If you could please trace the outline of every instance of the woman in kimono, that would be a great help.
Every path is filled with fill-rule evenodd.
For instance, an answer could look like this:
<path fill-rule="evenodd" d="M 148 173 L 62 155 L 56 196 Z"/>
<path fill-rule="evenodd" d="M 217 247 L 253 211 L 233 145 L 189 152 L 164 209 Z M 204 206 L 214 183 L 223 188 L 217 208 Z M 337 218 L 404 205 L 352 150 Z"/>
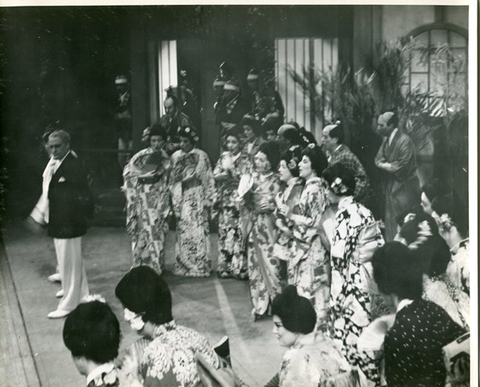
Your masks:
<path fill-rule="evenodd" d="M 275 198 L 280 189 L 280 183 L 275 171 L 279 161 L 278 147 L 276 143 L 272 142 L 262 144 L 255 157 L 255 172 L 253 176 L 253 183 L 249 193 L 244 199 L 243 205 L 252 206 L 252 227 L 249 237 L 247 251 L 251 298 L 253 303 L 252 317 L 254 321 L 267 317 L 269 313 L 270 302 L 281 290 L 282 283 L 286 274 L 283 262 L 273 255 L 273 246 L 276 240 L 275 214 Z"/>
<path fill-rule="evenodd" d="M 379 289 L 387 304 L 391 305 L 396 311 L 394 324 L 388 329 L 383 343 L 384 351 L 386 381 L 389 387 L 421 386 L 470 385 L 469 380 L 464 384 L 446 383 L 447 371 L 444 358 L 443 348 L 456 340 L 466 331 L 454 322 L 444 309 L 432 302 L 422 299 L 422 272 L 417 260 L 407 247 L 398 242 L 389 242 L 375 252 L 372 260 L 374 278 Z M 461 354 L 449 370 L 466 370 L 467 379 L 470 375 L 469 368 L 470 361 L 469 356 Z"/>
<path fill-rule="evenodd" d="M 124 276 L 116 286 L 115 293 L 124 308 L 124 318 L 134 331 L 142 337 L 121 353 L 116 362 L 121 374 L 130 382 L 124 386 L 132 386 L 134 382 L 140 382 L 143 387 L 192 387 L 201 385 L 196 362 L 196 354 L 202 355 L 203 359 L 212 367 L 216 369 L 220 368 L 221 362 L 212 346 L 204 336 L 194 330 L 176 323 L 172 314 L 172 302 L 171 293 L 167 283 L 149 267 L 136 267 Z"/>
<path fill-rule="evenodd" d="M 310 144 L 302 151 L 302 160 L 299 166 L 299 175 L 306 181 L 298 205 L 298 214 L 287 207 L 282 208 L 280 212 L 293 223 L 293 232 L 294 238 L 292 259 L 288 262 L 289 281 L 297 287 L 298 294 L 310 300 L 315 309 L 318 319 L 317 324 L 319 329 L 326 330 L 327 308 L 329 289 L 329 265 L 326 252 L 319 235 L 322 215 L 326 207 L 326 187 L 320 176 L 327 165 L 326 157 L 319 147 L 314 144 Z"/>
<path fill-rule="evenodd" d="M 256 155 L 260 147 L 265 141 L 262 136 L 262 128 L 259 121 L 255 119 L 255 117 L 246 114 L 242 120 L 241 124 L 243 128 L 244 142 L 243 151 L 246 156 L 250 162 L 248 172 L 253 171 L 255 162 L 254 161 Z"/>
<path fill-rule="evenodd" d="M 422 212 L 408 214 L 398 236 L 398 240 L 406 245 L 411 251 L 422 271 L 423 275 L 423 288 L 422 297 L 426 300 L 434 302 L 443 308 L 457 324 L 468 330 L 470 318 L 470 297 L 464 292 L 453 285 L 446 274 L 447 268 L 451 261 L 450 249 L 444 239 L 440 236 L 435 220 L 430 216 Z"/>
<path fill-rule="evenodd" d="M 452 284 L 457 288 L 469 296 L 470 294 L 470 258 L 468 230 L 468 212 L 458 199 L 456 201 L 452 194 L 435 197 L 432 203 L 433 217 L 437 223 L 440 234 L 444 239 L 450 248 L 452 256 L 451 260 L 447 268 L 447 276 Z"/>
<path fill-rule="evenodd" d="M 133 266 L 146 265 L 151 267 L 160 274 L 164 271 L 164 258 L 165 238 L 168 231 L 168 224 L 166 220 L 170 210 L 168 183 L 168 178 L 170 166 L 170 159 L 163 149 L 167 135 L 162 125 L 154 125 L 149 132 L 149 142 L 150 146 L 134 155 L 123 171 L 124 181 L 123 189 L 127 200 L 127 231 L 132 241 Z"/>
<path fill-rule="evenodd" d="M 340 352 L 335 346 L 332 340 L 326 337 L 320 332 L 314 332 L 317 319 L 315 311 L 309 300 L 298 295 L 294 286 L 289 285 L 284 288 L 283 292 L 274 299 L 272 306 L 272 310 L 274 327 L 273 332 L 282 347 L 287 348 L 282 360 L 280 370 L 265 387 L 309 386 L 338 385 L 331 382 L 337 379 L 337 375 L 347 374 L 351 367 Z"/>
<path fill-rule="evenodd" d="M 218 262 L 217 273 L 220 278 L 229 278 L 248 279 L 245 239 L 242 232 L 239 203 L 238 198 L 238 186 L 242 175 L 247 165 L 248 161 L 246 155 L 241 152 L 241 145 L 240 138 L 241 132 L 239 126 L 226 131 L 225 142 L 227 150 L 221 154 L 213 173 L 216 182 L 219 224 L 218 227 Z"/>
<path fill-rule="evenodd" d="M 176 260 L 172 270 L 173 274 L 181 276 L 202 277 L 211 276 L 211 267 L 209 229 L 209 214 L 214 198 L 215 191 L 213 174 L 208 156 L 205 152 L 195 147 L 199 138 L 195 130 L 190 127 L 183 127 L 178 132 L 181 149 L 172 154 L 172 168 L 170 185 L 173 207 L 177 222 L 175 254 Z"/>
<path fill-rule="evenodd" d="M 301 150 L 299 146 L 293 146 L 283 153 L 279 166 L 279 179 L 285 183 L 285 189 L 277 194 L 276 201 L 277 209 L 275 213 L 276 217 L 276 225 L 278 232 L 277 240 L 274 247 L 274 256 L 288 263 L 293 257 L 293 222 L 282 215 L 282 211 L 286 211 L 291 208 L 293 213 L 298 213 L 298 206 L 303 187 L 303 181 L 299 176 L 299 163 L 301 159 Z M 293 282 L 293 273 L 287 273 L 289 283 Z"/>
<path fill-rule="evenodd" d="M 331 203 L 339 205 L 334 221 L 334 234 L 330 251 L 331 273 L 330 302 L 331 330 L 332 337 L 339 347 L 346 358 L 352 366 L 359 366 L 368 379 L 377 382 L 379 377 L 373 354 L 362 352 L 357 349 L 357 342 L 364 328 L 370 324 L 372 303 L 371 293 L 378 293 L 373 278 L 373 271 L 371 260 L 375 251 L 384 244 L 384 240 L 371 211 L 362 205 L 354 201 L 355 181 L 354 175 L 339 162 L 329 167 L 323 172 L 323 176 L 328 186 L 328 198 Z"/>
<path fill-rule="evenodd" d="M 118 371 L 113 362 L 117 358 L 121 335 L 119 322 L 110 307 L 103 298 L 97 295 L 92 295 L 83 300 L 68 316 L 65 322 L 63 330 L 63 338 L 65 345 L 70 351 L 75 364 L 79 372 L 86 377 L 86 387 L 99 387 L 140 386 L 140 384 L 128 383 Z"/>

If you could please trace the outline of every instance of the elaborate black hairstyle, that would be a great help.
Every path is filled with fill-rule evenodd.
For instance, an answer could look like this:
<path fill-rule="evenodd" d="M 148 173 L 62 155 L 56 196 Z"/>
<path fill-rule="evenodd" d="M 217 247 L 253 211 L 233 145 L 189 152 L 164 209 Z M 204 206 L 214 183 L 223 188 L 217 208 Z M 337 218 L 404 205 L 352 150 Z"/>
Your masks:
<path fill-rule="evenodd" d="M 288 128 L 284 130 L 283 135 L 284 139 L 293 145 L 298 145 L 302 146 L 303 149 L 304 145 L 304 144 L 298 130 L 292 127 L 293 128 Z"/>
<path fill-rule="evenodd" d="M 329 187 L 335 195 L 340 196 L 350 196 L 354 194 L 356 184 L 354 175 L 350 170 L 340 163 L 336 163 L 326 168 L 323 172 L 322 176 L 326 181 Z"/>
<path fill-rule="evenodd" d="M 436 220 L 440 228 L 444 231 L 449 231 L 449 228 L 453 225 L 457 228 L 458 232 L 464 237 L 468 236 L 468 228 L 469 215 L 467 209 L 458 197 L 452 194 L 437 196 L 431 203 L 432 210 L 440 217 Z"/>
<path fill-rule="evenodd" d="M 63 339 L 66 346 L 70 351 L 74 357 L 83 357 L 98 364 L 103 364 L 114 360 L 118 355 L 118 351 L 121 335 L 119 323 L 115 315 L 107 304 L 97 300 L 79 304 L 66 318 L 63 330 Z"/>
<path fill-rule="evenodd" d="M 178 137 L 183 137 L 187 138 L 190 142 L 190 143 L 195 145 L 199 140 L 199 137 L 196 130 L 193 126 L 183 126 L 185 127 L 181 127 L 178 131 Z"/>
<path fill-rule="evenodd" d="M 265 154 L 269 162 L 270 162 L 271 168 L 273 171 L 277 170 L 278 165 L 280 161 L 280 151 L 279 146 L 276 142 L 272 141 L 268 142 L 265 142 L 261 144 L 258 152 L 261 152 Z"/>
<path fill-rule="evenodd" d="M 389 295 L 393 294 L 398 296 L 400 299 L 420 299 L 422 295 L 422 271 L 420 266 L 411 252 L 408 247 L 399 242 L 388 242 L 383 246 L 376 250 L 372 258 L 373 272 L 374 278 L 380 291 L 385 294 Z"/>
<path fill-rule="evenodd" d="M 440 236 L 436 222 L 431 216 L 421 211 L 417 213 L 413 213 L 406 216 L 405 222 L 400 231 L 400 236 L 405 239 L 407 246 L 411 251 L 416 260 L 417 264 L 421 267 L 422 272 L 430 276 L 437 276 L 445 273 L 449 262 L 451 258 L 450 250 L 444 239 Z"/>
<path fill-rule="evenodd" d="M 167 140 L 168 136 L 166 128 L 161 124 L 158 124 L 158 123 L 151 126 L 149 131 L 148 136 L 149 140 L 152 136 L 159 136 L 163 138 L 163 140 Z"/>
<path fill-rule="evenodd" d="M 116 287 L 115 294 L 121 302 L 123 306 L 133 312 L 142 316 L 143 321 L 158 324 L 162 324 L 172 320 L 172 302 L 170 290 L 167 284 L 152 268 L 145 266 L 140 266 L 131 269 L 121 280 Z"/>
<path fill-rule="evenodd" d="M 317 177 L 321 177 L 324 170 L 328 165 L 328 161 L 327 158 L 323 152 L 320 147 L 312 143 L 307 146 L 302 152 L 302 156 L 307 156 L 310 160 L 312 165 L 312 169 L 317 173 Z"/>
<path fill-rule="evenodd" d="M 247 114 L 242 119 L 241 123 L 242 127 L 245 126 L 249 126 L 257 137 L 261 136 L 263 131 L 259 120 L 255 119 L 255 117 Z"/>
<path fill-rule="evenodd" d="M 302 156 L 302 151 L 300 146 L 299 145 L 295 145 L 293 146 L 292 146 L 283 153 L 280 160 L 284 160 L 286 162 L 287 166 L 291 173 L 294 177 L 298 177 L 299 175 L 299 164 L 301 160 Z"/>
<path fill-rule="evenodd" d="M 284 327 L 291 332 L 306 334 L 311 333 L 314 329 L 317 317 L 316 313 L 310 301 L 306 298 L 298 295 L 296 288 L 292 285 L 288 285 L 283 289 L 282 293 L 275 297 L 272 304 L 272 314 L 280 318 Z"/>

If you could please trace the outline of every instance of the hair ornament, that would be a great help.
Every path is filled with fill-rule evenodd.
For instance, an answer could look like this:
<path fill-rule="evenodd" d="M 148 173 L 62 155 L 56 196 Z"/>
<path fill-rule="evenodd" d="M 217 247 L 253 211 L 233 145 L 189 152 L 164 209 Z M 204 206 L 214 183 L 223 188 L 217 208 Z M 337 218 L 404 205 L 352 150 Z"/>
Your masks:
<path fill-rule="evenodd" d="M 106 301 L 104 297 L 98 294 L 88 294 L 82 298 L 80 302 L 83 303 L 87 303 L 97 301 L 104 303 L 106 303 Z"/>
<path fill-rule="evenodd" d="M 452 225 L 453 227 L 453 222 L 451 218 L 447 213 L 444 213 L 440 216 L 434 217 L 438 225 L 439 229 L 441 233 L 445 233 L 450 232 Z"/>
<path fill-rule="evenodd" d="M 294 169 L 298 166 L 298 162 L 297 158 L 293 157 L 288 163 L 287 165 L 289 169 Z"/>
<path fill-rule="evenodd" d="M 313 143 L 309 143 L 308 146 L 309 148 L 314 149 L 315 148 L 315 144 Z"/>
<path fill-rule="evenodd" d="M 337 126 L 341 124 L 341 122 L 342 121 L 338 120 L 335 122 L 335 126 L 336 124 Z"/>
<path fill-rule="evenodd" d="M 348 189 L 345 185 L 340 177 L 337 177 L 331 185 L 330 187 L 333 192 L 337 195 L 341 195 L 345 194 L 348 190 Z"/>
<path fill-rule="evenodd" d="M 429 226 L 428 221 L 425 220 L 418 224 L 419 230 L 417 234 L 417 238 L 415 241 L 408 245 L 409 250 L 414 250 L 418 249 L 420 245 L 424 243 L 429 237 L 433 235 Z"/>
<path fill-rule="evenodd" d="M 190 133 L 190 128 L 188 127 L 186 127 L 185 130 L 186 133 Z"/>
<path fill-rule="evenodd" d="M 144 328 L 145 324 L 143 320 L 141 315 L 135 313 L 126 308 L 124 310 L 124 318 L 130 325 L 132 329 L 136 331 L 140 331 Z"/>

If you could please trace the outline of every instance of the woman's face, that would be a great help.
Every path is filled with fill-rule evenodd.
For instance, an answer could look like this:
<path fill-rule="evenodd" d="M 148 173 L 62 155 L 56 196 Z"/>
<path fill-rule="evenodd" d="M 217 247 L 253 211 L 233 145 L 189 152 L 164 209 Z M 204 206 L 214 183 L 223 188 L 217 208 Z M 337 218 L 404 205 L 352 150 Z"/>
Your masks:
<path fill-rule="evenodd" d="M 234 154 L 237 154 L 240 150 L 240 143 L 238 138 L 234 136 L 228 136 L 226 140 L 226 147 L 228 151 Z"/>
<path fill-rule="evenodd" d="M 312 177 L 317 176 L 312 168 L 312 164 L 311 161 L 308 156 L 304 155 L 299 165 L 299 171 L 300 177 L 304 178 L 306 180 Z"/>
<path fill-rule="evenodd" d="M 251 141 L 255 139 L 255 134 L 253 130 L 250 126 L 245 125 L 243 126 L 244 132 L 244 136 L 247 142 Z"/>
<path fill-rule="evenodd" d="M 164 140 L 162 136 L 156 135 L 154 135 L 150 137 L 150 146 L 152 150 L 156 152 L 160 151 L 163 144 L 164 144 Z"/>
<path fill-rule="evenodd" d="M 269 141 L 274 141 L 276 137 L 276 134 L 274 130 L 270 129 L 268 131 L 267 129 L 265 136 L 266 136 L 266 140 Z"/>
<path fill-rule="evenodd" d="M 180 147 L 183 152 L 187 153 L 191 151 L 192 150 L 194 146 L 190 139 L 186 137 L 180 137 Z"/>
<path fill-rule="evenodd" d="M 276 337 L 282 347 L 290 347 L 294 345 L 299 335 L 290 331 L 284 327 L 282 322 L 279 317 L 274 315 L 273 320 L 274 327 L 273 328 L 273 333 Z"/>
<path fill-rule="evenodd" d="M 267 157 L 263 152 L 259 151 L 255 156 L 254 163 L 255 161 L 255 166 L 258 173 L 266 173 L 270 171 L 271 169 L 271 165 Z"/>
<path fill-rule="evenodd" d="M 421 205 L 423 209 L 424 212 L 430 215 L 432 215 L 432 211 L 431 204 L 430 200 L 428 199 L 424 192 L 422 192 L 421 195 Z"/>
<path fill-rule="evenodd" d="M 285 160 L 281 160 L 279 166 L 279 170 L 280 180 L 285 181 L 283 182 L 288 182 L 293 176 L 291 172 L 287 166 L 287 164 Z"/>

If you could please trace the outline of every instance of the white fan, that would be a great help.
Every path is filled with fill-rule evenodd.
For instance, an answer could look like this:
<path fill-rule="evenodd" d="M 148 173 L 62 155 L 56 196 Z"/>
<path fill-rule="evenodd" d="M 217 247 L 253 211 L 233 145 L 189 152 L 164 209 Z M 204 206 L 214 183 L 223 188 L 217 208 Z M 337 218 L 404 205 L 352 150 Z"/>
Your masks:
<path fill-rule="evenodd" d="M 358 340 L 357 346 L 359 350 L 364 351 L 380 351 L 383 345 L 385 336 L 387 332 L 393 325 L 395 321 L 395 314 L 389 314 L 380 317 L 375 320 L 368 326 L 364 329 Z"/>

